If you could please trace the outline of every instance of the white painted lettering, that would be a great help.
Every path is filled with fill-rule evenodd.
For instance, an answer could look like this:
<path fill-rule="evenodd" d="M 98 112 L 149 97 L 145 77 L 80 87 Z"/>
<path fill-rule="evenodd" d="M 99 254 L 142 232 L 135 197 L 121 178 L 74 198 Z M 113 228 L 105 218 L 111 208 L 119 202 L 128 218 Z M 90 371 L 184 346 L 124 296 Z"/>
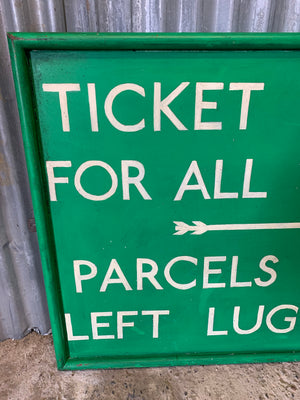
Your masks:
<path fill-rule="evenodd" d="M 125 91 L 133 91 L 144 97 L 145 97 L 145 92 L 144 88 L 139 85 L 131 83 L 126 83 L 117 86 L 112 89 L 109 93 L 105 101 L 104 107 L 106 116 L 112 125 L 117 129 L 124 132 L 135 132 L 141 130 L 145 127 L 145 121 L 143 118 L 139 123 L 132 125 L 125 125 L 119 122 L 115 117 L 112 110 L 113 103 L 116 97 L 121 93 Z"/>
<path fill-rule="evenodd" d="M 89 261 L 83 260 L 74 260 L 73 263 L 74 274 L 76 291 L 77 293 L 81 293 L 83 292 L 82 287 L 82 281 L 85 280 L 89 280 L 94 278 L 97 274 L 97 269 L 96 265 Z M 90 272 L 86 274 L 81 274 L 81 266 L 83 265 L 89 268 Z"/>
<path fill-rule="evenodd" d="M 202 109 L 217 109 L 217 102 L 211 102 L 203 101 L 203 90 L 222 90 L 224 87 L 224 83 L 220 82 L 197 82 L 196 85 L 195 109 L 195 117 L 194 130 L 222 130 L 222 122 L 202 122 Z"/>
<path fill-rule="evenodd" d="M 95 84 L 93 83 L 89 83 L 88 85 L 87 83 L 88 91 L 88 96 L 90 113 L 91 127 L 92 132 L 98 132 L 98 123 L 97 104 L 96 99 Z"/>
<path fill-rule="evenodd" d="M 115 335 L 99 335 L 98 330 L 100 328 L 105 328 L 110 326 L 111 325 L 107 322 L 98 322 L 98 318 L 103 317 L 107 317 L 112 316 L 112 312 L 92 312 L 91 315 L 91 323 L 92 327 L 93 339 L 97 340 L 110 339 L 115 339 Z"/>
<path fill-rule="evenodd" d="M 272 268 L 269 267 L 265 264 L 269 261 L 272 261 L 274 264 L 278 262 L 279 262 L 278 258 L 272 255 L 267 255 L 269 256 L 265 256 L 260 262 L 259 266 L 263 271 L 267 273 L 271 276 L 269 280 L 267 281 L 263 281 L 259 278 L 255 278 L 254 280 L 257 285 L 262 287 L 266 287 L 272 285 L 270 284 L 274 283 L 277 277 L 277 275 L 276 271 Z"/>
<path fill-rule="evenodd" d="M 237 282 L 237 272 L 238 260 L 238 256 L 234 256 L 232 257 L 232 261 L 231 276 L 230 287 L 250 287 L 252 286 L 252 282 Z"/>
<path fill-rule="evenodd" d="M 122 174 L 123 196 L 123 200 L 130 200 L 129 187 L 130 183 L 134 185 L 145 200 L 151 200 L 151 198 L 141 183 L 145 175 L 145 169 L 142 163 L 134 160 L 122 160 L 121 163 Z M 138 175 L 134 177 L 129 177 L 129 168 L 131 167 L 138 169 Z"/>
<path fill-rule="evenodd" d="M 54 174 L 54 168 L 61 167 L 71 167 L 71 161 L 46 161 L 46 167 L 48 179 L 49 191 L 50 197 L 50 201 L 57 201 L 56 191 L 55 184 L 58 183 L 68 183 L 69 181 L 68 177 L 55 177 Z"/>
<path fill-rule="evenodd" d="M 268 327 L 272 332 L 277 333 L 287 333 L 293 330 L 295 326 L 296 321 L 296 317 L 285 317 L 283 321 L 288 322 L 290 323 L 288 327 L 283 329 L 275 328 L 272 322 L 271 321 L 272 318 L 278 311 L 283 310 L 289 309 L 295 311 L 296 315 L 298 312 L 298 307 L 297 307 L 293 305 L 280 305 L 271 310 L 266 319 L 266 323 Z"/>
<path fill-rule="evenodd" d="M 223 160 L 218 160 L 216 161 L 215 178 L 214 197 L 215 199 L 234 198 L 238 198 L 238 193 L 234 192 L 221 192 L 222 170 L 223 172 Z"/>
<path fill-rule="evenodd" d="M 85 335 L 76 335 L 76 337 L 73 333 L 73 329 L 71 319 L 71 314 L 67 313 L 65 313 L 65 319 L 67 334 L 68 341 L 83 340 L 89 340 L 89 336 Z"/>
<path fill-rule="evenodd" d="M 154 124 L 154 131 L 161 131 L 161 112 L 163 112 L 175 126 L 179 130 L 187 130 L 187 129 L 169 108 L 170 103 L 189 85 L 189 82 L 183 82 L 165 98 L 166 99 L 161 100 L 161 82 L 154 82 L 154 108 L 153 112 Z"/>
<path fill-rule="evenodd" d="M 176 195 L 174 199 L 174 201 L 178 201 L 182 199 L 184 192 L 188 190 L 201 190 L 203 195 L 204 199 L 210 199 L 210 197 L 208 193 L 204 182 L 200 171 L 198 166 L 197 161 L 192 161 L 184 178 Z M 193 175 L 194 175 L 198 183 L 197 184 L 189 185 L 188 183 L 192 176 Z"/>
<path fill-rule="evenodd" d="M 249 107 L 251 92 L 253 90 L 257 91 L 258 90 L 264 90 L 264 83 L 252 83 L 243 82 L 239 83 L 230 83 L 230 90 L 242 90 L 242 99 L 241 106 L 240 123 L 239 128 L 240 130 L 244 130 L 247 128 L 247 124 Z"/>
<path fill-rule="evenodd" d="M 44 92 L 55 92 L 59 93 L 59 100 L 61 113 L 62 125 L 63 131 L 70 131 L 69 117 L 67 99 L 67 92 L 78 91 L 80 91 L 80 85 L 78 84 L 67 84 L 63 83 L 55 84 L 46 84 L 46 83 L 42 85 L 42 87 Z"/>
<path fill-rule="evenodd" d="M 74 181 L 77 191 L 84 197 L 90 200 L 97 201 L 102 201 L 107 199 L 112 196 L 115 192 L 117 188 L 118 182 L 117 176 L 113 169 L 106 163 L 102 161 L 98 160 L 94 160 L 92 161 L 88 161 L 84 163 L 80 166 L 76 172 Z M 112 180 L 112 184 L 109 190 L 105 194 L 99 195 L 90 194 L 83 189 L 81 183 L 81 179 L 82 175 L 87 169 L 96 166 L 100 167 L 106 170 L 109 174 Z"/>
<path fill-rule="evenodd" d="M 235 332 L 241 335 L 251 334 L 252 333 L 256 331 L 261 327 L 264 310 L 264 306 L 262 305 L 260 305 L 258 310 L 257 319 L 255 326 L 252 328 L 247 330 L 243 330 L 239 328 L 239 322 L 240 306 L 238 306 L 234 307 L 233 326 Z"/>
<path fill-rule="evenodd" d="M 183 284 L 176 282 L 171 278 L 170 271 L 174 264 L 180 261 L 184 261 L 189 262 L 195 265 L 197 265 L 198 261 L 196 258 L 187 256 L 181 256 L 173 259 L 166 265 L 164 272 L 165 277 L 169 284 L 178 289 L 182 290 L 186 290 L 196 286 L 196 279 L 192 281 L 189 283 Z"/>
<path fill-rule="evenodd" d="M 169 315 L 171 311 L 167 310 L 150 310 L 148 311 L 142 311 L 142 315 L 152 315 L 153 319 L 153 338 L 158 338 L 159 336 L 159 319 L 160 315 Z"/>
<path fill-rule="evenodd" d="M 134 326 L 134 322 L 124 322 L 123 319 L 124 316 L 134 316 L 138 315 L 138 312 L 136 311 L 120 311 L 118 312 L 117 313 L 117 338 L 119 339 L 123 339 L 123 328 L 126 327 L 132 327 Z"/>
<path fill-rule="evenodd" d="M 215 307 L 211 307 L 209 308 L 208 327 L 207 332 L 207 336 L 213 336 L 228 335 L 228 331 L 227 330 L 221 331 L 215 331 L 214 328 L 214 323 Z"/>
<path fill-rule="evenodd" d="M 123 284 L 124 287 L 126 291 L 132 290 L 132 289 L 124 275 L 116 259 L 112 259 L 104 279 L 100 289 L 100 292 L 105 292 L 109 284 Z M 114 272 L 118 275 L 118 278 L 111 278 L 111 277 Z"/>
<path fill-rule="evenodd" d="M 246 162 L 244 178 L 243 191 L 243 198 L 266 198 L 267 196 L 267 192 L 250 192 L 250 184 L 252 171 L 253 159 L 247 159 Z"/>
<path fill-rule="evenodd" d="M 204 259 L 203 280 L 203 288 L 213 288 L 226 287 L 225 283 L 218 282 L 214 283 L 209 283 L 209 275 L 214 274 L 221 274 L 223 270 L 219 269 L 210 269 L 209 267 L 211 262 L 222 262 L 226 261 L 226 257 L 224 256 L 220 256 L 222 257 L 216 256 L 218 257 L 205 257 Z"/>
<path fill-rule="evenodd" d="M 143 290 L 143 279 L 147 278 L 157 290 L 163 290 L 163 288 L 158 282 L 155 277 L 158 271 L 158 267 L 156 263 L 153 260 L 145 258 L 137 258 L 136 264 L 137 272 L 137 290 Z M 147 271 L 143 271 L 143 267 L 145 264 L 151 266 L 151 270 L 146 272 Z"/>

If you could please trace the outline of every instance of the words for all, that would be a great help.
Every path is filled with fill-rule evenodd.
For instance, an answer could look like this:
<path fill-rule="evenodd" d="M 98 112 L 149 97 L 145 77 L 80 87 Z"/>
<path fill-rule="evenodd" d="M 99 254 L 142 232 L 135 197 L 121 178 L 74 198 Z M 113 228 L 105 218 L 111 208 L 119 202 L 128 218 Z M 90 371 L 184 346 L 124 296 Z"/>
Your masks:
<path fill-rule="evenodd" d="M 103 201 L 113 196 L 117 189 L 118 185 L 118 178 L 116 173 L 110 165 L 100 160 L 93 160 L 82 163 L 74 175 L 74 185 L 78 193 L 85 198 L 92 201 Z M 143 185 L 142 181 L 145 175 L 145 170 L 144 166 L 141 162 L 134 160 L 121 160 L 121 174 L 122 180 L 123 200 L 130 200 L 130 185 L 136 188 L 144 200 L 153 200 Z M 193 160 L 190 165 L 175 196 L 174 201 L 180 201 L 186 191 L 201 191 L 205 200 L 211 199 L 199 168 L 197 161 Z M 111 181 L 110 188 L 104 193 L 98 194 L 87 192 L 83 187 L 81 181 L 83 173 L 93 167 L 99 167 L 104 170 L 109 174 Z M 66 176 L 60 176 L 58 177 L 54 175 L 54 169 L 59 168 L 71 168 L 73 164 L 69 161 L 46 161 L 46 166 L 50 197 L 50 201 L 57 201 L 56 184 L 68 184 L 70 179 Z M 222 192 L 221 189 L 223 170 L 223 160 L 216 160 L 215 168 L 214 199 L 231 199 L 240 197 L 238 192 Z M 258 192 L 250 191 L 251 178 L 252 174 L 253 159 L 247 159 L 245 165 L 244 179 L 242 186 L 242 198 L 267 198 L 267 192 Z M 129 169 L 133 167 L 136 171 L 130 176 Z M 189 184 L 191 179 L 196 179 L 196 184 Z M 100 180 L 96 184 L 97 192 L 99 192 Z"/>

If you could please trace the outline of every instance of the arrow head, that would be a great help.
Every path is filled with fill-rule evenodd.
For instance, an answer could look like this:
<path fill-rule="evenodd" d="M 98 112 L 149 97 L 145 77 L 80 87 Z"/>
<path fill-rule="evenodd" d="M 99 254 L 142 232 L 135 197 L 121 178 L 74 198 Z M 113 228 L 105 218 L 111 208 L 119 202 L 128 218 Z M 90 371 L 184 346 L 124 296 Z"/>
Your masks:
<path fill-rule="evenodd" d="M 204 233 L 208 230 L 208 226 L 204 223 L 200 221 L 193 221 L 193 225 L 189 225 L 183 222 L 179 221 L 173 221 L 175 224 L 175 231 L 174 235 L 182 235 L 188 232 L 191 232 L 191 234 L 196 235 L 200 235 Z"/>

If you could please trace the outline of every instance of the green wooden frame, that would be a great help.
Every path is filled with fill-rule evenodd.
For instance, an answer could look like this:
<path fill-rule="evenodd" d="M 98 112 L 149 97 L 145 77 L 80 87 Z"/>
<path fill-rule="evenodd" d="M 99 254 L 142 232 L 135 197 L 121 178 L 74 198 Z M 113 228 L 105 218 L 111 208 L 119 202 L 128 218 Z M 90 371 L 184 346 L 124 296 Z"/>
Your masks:
<path fill-rule="evenodd" d="M 234 354 L 214 354 L 203 356 L 192 355 L 157 357 L 156 356 L 139 359 L 131 357 L 113 359 L 102 358 L 84 359 L 86 358 L 71 359 L 69 355 L 58 276 L 55 251 L 54 252 L 52 225 L 49 214 L 48 201 L 45 194 L 47 189 L 46 180 L 40 165 L 39 128 L 36 121 L 36 114 L 29 60 L 29 53 L 33 50 L 161 50 L 216 50 L 223 51 L 246 50 L 300 50 L 300 34 L 213 34 L 209 33 L 205 34 L 116 34 L 86 33 L 82 34 L 64 33 L 9 33 L 8 37 L 23 137 L 26 158 L 37 229 L 52 329 L 58 368 L 64 370 L 99 368 L 141 367 L 178 365 L 256 362 L 295 361 L 300 360 L 300 352 L 293 352 L 249 354 L 246 349 L 244 353 Z"/>

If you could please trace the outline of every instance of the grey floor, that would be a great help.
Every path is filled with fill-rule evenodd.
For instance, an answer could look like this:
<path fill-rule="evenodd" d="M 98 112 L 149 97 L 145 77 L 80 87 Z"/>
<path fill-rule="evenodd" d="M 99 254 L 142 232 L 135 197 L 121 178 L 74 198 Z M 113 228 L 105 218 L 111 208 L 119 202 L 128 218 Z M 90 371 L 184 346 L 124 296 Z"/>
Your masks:
<path fill-rule="evenodd" d="M 0 400 L 80 400 L 85 399 L 94 400 L 98 399 L 127 400 L 190 400 L 248 400 L 253 399 L 257 400 L 272 399 L 276 400 L 295 399 L 300 400 L 300 363 L 252 364 L 236 365 L 158 368 L 78 371 L 57 371 L 53 345 L 52 336 L 41 336 L 33 333 L 18 341 L 8 340 L 0 343 Z"/>

